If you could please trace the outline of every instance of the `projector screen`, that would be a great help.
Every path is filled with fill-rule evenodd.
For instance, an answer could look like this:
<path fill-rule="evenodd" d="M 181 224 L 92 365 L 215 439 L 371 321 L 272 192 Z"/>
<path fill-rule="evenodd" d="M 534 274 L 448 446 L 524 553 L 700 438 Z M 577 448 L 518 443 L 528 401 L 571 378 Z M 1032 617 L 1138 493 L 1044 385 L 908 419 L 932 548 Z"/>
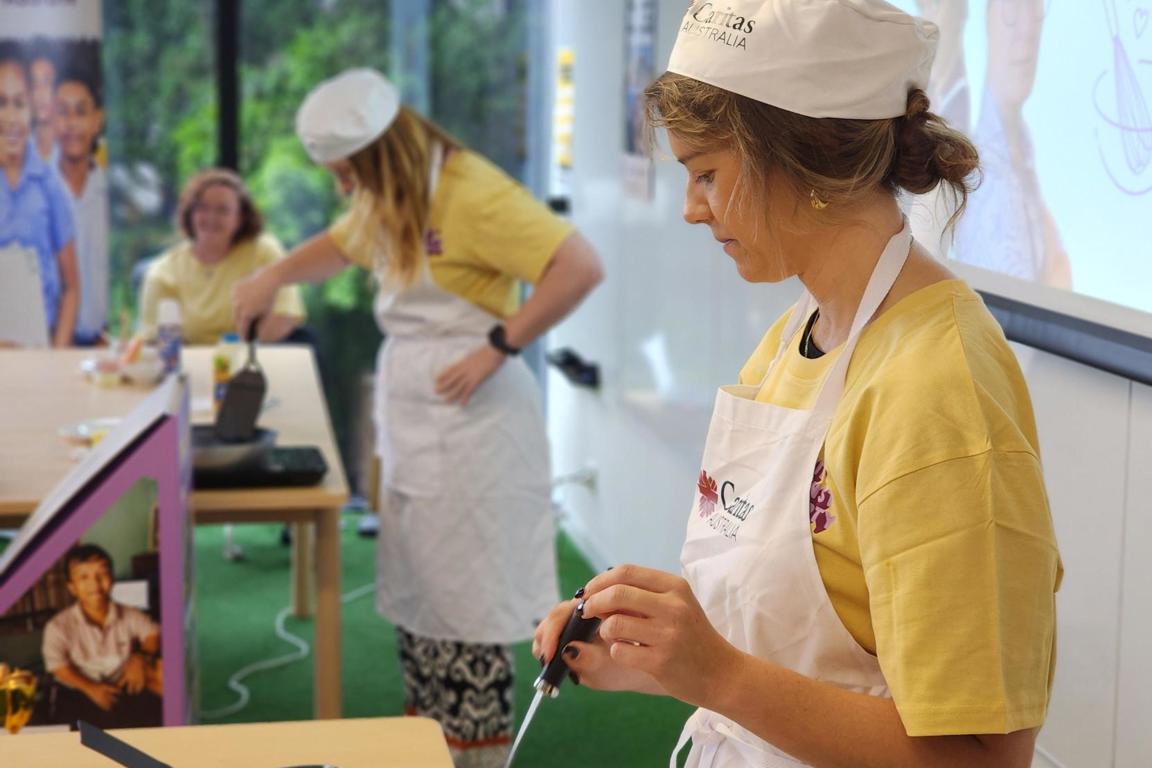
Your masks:
<path fill-rule="evenodd" d="M 902 9 L 935 21 L 941 28 L 940 44 L 928 91 L 934 110 L 973 139 L 981 155 L 983 179 L 952 237 L 941 234 L 950 210 L 945 198 L 929 196 L 912 201 L 908 209 L 918 238 L 982 291 L 1152 340 L 1152 66 L 1152 0 L 890 0 Z"/>

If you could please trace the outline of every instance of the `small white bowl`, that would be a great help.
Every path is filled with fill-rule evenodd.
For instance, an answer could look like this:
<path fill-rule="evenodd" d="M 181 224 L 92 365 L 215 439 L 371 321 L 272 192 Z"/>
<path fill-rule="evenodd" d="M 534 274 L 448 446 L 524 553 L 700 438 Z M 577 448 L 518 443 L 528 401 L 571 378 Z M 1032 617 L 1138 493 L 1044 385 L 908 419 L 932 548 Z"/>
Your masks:
<path fill-rule="evenodd" d="M 121 364 L 121 374 L 131 383 L 139 385 L 150 385 L 156 383 L 164 372 L 164 362 L 158 355 L 154 356 L 142 354 L 136 361 L 128 364 Z"/>

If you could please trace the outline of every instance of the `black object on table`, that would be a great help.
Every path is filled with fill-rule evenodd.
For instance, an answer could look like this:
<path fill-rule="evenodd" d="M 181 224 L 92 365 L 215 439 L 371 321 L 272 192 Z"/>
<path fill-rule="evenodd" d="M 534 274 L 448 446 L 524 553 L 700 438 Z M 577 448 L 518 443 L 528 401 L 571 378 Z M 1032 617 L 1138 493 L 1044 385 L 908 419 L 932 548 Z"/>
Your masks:
<path fill-rule="evenodd" d="M 128 743 L 81 719 L 78 724 L 82 744 L 127 768 L 174 768 L 154 758 Z M 292 766 L 288 768 L 338 768 L 326 763 Z"/>
<path fill-rule="evenodd" d="M 195 468 L 193 475 L 193 487 L 199 489 L 289 487 L 300 487 L 318 485 L 329 470 L 321 450 L 313 446 L 273 446 L 265 449 L 252 459 L 237 465 L 218 468 Z"/>
<path fill-rule="evenodd" d="M 78 724 L 82 744 L 127 768 L 173 768 L 168 764 L 164 763 L 148 755 L 137 748 L 85 721 L 81 720 Z"/>

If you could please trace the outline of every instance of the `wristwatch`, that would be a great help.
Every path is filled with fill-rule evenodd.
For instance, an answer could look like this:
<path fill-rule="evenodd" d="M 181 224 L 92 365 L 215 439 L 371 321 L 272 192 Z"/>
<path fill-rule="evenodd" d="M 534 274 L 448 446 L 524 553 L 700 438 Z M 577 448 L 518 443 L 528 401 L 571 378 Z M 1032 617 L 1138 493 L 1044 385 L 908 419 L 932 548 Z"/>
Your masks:
<path fill-rule="evenodd" d="M 491 346 L 503 353 L 510 356 L 517 356 L 522 350 L 507 343 L 505 329 L 502 324 L 497 324 L 488 332 L 488 340 Z"/>

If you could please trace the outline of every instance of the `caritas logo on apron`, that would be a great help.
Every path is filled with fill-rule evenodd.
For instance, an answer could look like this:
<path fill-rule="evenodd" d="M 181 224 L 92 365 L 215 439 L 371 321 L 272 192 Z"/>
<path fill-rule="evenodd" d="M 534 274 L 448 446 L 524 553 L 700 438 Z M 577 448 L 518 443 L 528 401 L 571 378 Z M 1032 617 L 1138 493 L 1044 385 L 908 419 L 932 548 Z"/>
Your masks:
<path fill-rule="evenodd" d="M 755 505 L 747 499 L 738 495 L 734 483 L 726 481 L 718 485 L 716 479 L 710 476 L 706 470 L 702 470 L 698 482 L 699 497 L 698 502 L 699 517 L 706 520 L 708 525 L 715 531 L 726 538 L 735 540 L 742 524 L 756 509 Z M 716 514 L 718 505 L 721 514 Z"/>

